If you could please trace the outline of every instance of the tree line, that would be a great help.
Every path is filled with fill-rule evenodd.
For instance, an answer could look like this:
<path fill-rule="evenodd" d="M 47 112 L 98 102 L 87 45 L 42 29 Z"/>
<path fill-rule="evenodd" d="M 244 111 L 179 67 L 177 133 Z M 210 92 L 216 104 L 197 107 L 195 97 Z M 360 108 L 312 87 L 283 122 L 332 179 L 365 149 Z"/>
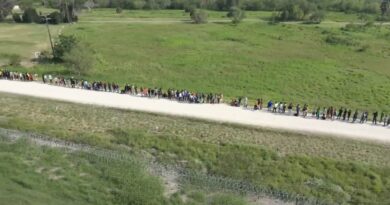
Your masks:
<path fill-rule="evenodd" d="M 278 11 L 290 4 L 297 4 L 302 5 L 320 10 L 346 12 L 353 12 L 376 13 L 380 12 L 381 3 L 389 0 L 69 0 L 74 1 L 77 6 L 83 6 L 86 4 L 94 7 L 109 8 L 115 8 L 119 7 L 123 9 L 184 9 L 193 7 L 212 10 L 227 11 L 233 7 L 239 7 L 244 10 L 250 10 L 255 11 L 259 10 L 266 11 Z M 43 0 L 46 5 L 54 7 L 58 4 L 59 0 Z"/>

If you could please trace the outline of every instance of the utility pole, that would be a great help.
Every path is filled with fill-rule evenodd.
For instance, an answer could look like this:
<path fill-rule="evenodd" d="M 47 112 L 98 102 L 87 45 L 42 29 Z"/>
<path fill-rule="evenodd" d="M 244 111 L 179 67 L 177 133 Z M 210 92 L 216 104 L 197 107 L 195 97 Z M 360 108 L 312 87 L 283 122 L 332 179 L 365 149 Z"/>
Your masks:
<path fill-rule="evenodd" d="M 50 43 L 52 51 L 53 58 L 55 57 L 54 54 L 54 48 L 52 40 L 51 33 L 49 28 L 49 24 L 48 21 L 50 18 L 49 19 L 46 15 L 45 17 L 47 30 L 48 32 Z"/>

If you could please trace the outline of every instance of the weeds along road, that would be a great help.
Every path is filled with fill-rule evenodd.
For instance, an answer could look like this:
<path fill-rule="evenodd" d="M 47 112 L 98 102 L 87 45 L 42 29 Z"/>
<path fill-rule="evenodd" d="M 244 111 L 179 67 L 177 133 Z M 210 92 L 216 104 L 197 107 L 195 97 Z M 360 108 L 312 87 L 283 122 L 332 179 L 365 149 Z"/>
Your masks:
<path fill-rule="evenodd" d="M 153 113 L 193 118 L 212 121 L 268 128 L 291 131 L 311 133 L 364 140 L 375 141 L 383 143 L 390 143 L 390 128 L 381 126 L 375 126 L 370 124 L 348 123 L 336 121 L 327 121 L 305 118 L 273 114 L 265 111 L 252 111 L 221 104 L 190 104 L 162 99 L 154 99 L 122 95 L 115 93 L 100 92 L 54 86 L 33 82 L 27 82 L 0 80 L 0 92 L 3 92 L 28 96 L 57 100 L 69 102 L 86 104 L 139 111 Z"/>

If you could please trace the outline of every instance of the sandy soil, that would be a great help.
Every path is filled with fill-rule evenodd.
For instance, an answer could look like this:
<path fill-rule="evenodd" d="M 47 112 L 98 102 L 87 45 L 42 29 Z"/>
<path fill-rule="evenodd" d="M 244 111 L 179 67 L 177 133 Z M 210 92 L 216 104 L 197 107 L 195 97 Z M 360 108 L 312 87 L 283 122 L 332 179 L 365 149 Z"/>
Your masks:
<path fill-rule="evenodd" d="M 206 104 L 195 104 L 179 103 L 174 101 L 159 99 L 151 99 L 113 93 L 99 92 L 53 86 L 34 82 L 24 82 L 0 80 L 0 92 L 4 92 L 70 102 L 95 105 L 126 109 L 155 113 L 186 117 L 208 120 L 212 121 L 223 122 L 284 130 L 322 134 L 326 134 L 335 136 L 365 140 L 375 141 L 383 143 L 390 143 L 390 127 L 375 126 L 370 124 L 355 124 L 336 121 L 326 121 L 274 114 L 263 111 L 251 111 L 220 104 L 216 105 Z"/>

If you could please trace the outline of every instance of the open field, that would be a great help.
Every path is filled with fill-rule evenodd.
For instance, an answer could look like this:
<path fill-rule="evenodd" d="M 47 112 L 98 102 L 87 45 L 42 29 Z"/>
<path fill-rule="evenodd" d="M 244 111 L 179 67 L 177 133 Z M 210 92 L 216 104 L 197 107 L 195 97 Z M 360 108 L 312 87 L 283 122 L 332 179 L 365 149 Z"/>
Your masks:
<path fill-rule="evenodd" d="M 46 25 L 26 24 L 0 23 L 0 65 L 7 64 L 10 55 L 18 55 L 22 57 L 25 63 L 32 64 L 27 61 L 34 58 L 34 53 L 42 51 L 50 48 L 50 44 L 46 27 Z M 53 37 L 57 35 L 59 30 L 63 26 L 50 26 Z"/>
<path fill-rule="evenodd" d="M 349 203 L 353 204 L 372 203 L 384 204 L 389 203 L 388 197 L 390 190 L 390 171 L 389 146 L 371 143 L 325 137 L 314 137 L 307 135 L 269 130 L 248 128 L 237 126 L 204 122 L 193 120 L 148 114 L 90 106 L 73 104 L 1 94 L 0 103 L 0 127 L 38 133 L 70 141 L 90 144 L 108 148 L 114 148 L 118 145 L 132 148 L 132 152 L 146 151 L 155 157 L 159 162 L 171 164 L 179 164 L 188 168 L 219 176 L 248 181 L 254 184 L 305 196 L 318 198 L 326 202 L 335 203 Z"/>
<path fill-rule="evenodd" d="M 323 25 L 281 24 L 272 26 L 263 21 L 271 12 L 247 12 L 248 21 L 236 26 L 226 22 L 198 25 L 182 22 L 189 15 L 183 11 L 173 10 L 145 11 L 125 11 L 117 15 L 113 9 L 97 9 L 90 12 L 84 12 L 80 18 L 80 23 L 66 26 L 64 34 L 73 34 L 91 45 L 94 51 L 96 60 L 94 67 L 85 78 L 96 80 L 113 81 L 120 83 L 134 83 L 142 86 L 185 89 L 202 92 L 222 93 L 228 99 L 239 96 L 248 96 L 252 101 L 257 98 L 263 98 L 267 100 L 293 102 L 302 104 L 307 103 L 311 106 L 346 106 L 356 109 L 374 111 L 389 111 L 390 89 L 389 84 L 390 74 L 387 66 L 390 62 L 390 47 L 388 43 L 390 32 L 389 26 L 373 26 L 355 30 L 342 31 L 341 27 L 351 21 L 358 22 L 356 14 L 346 14 L 331 12 Z M 37 65 L 33 71 L 41 73 L 47 72 L 70 75 L 62 65 Z M 25 52 L 20 49 L 27 46 L 12 46 L 13 51 L 0 51 L 4 53 L 20 53 L 24 56 L 29 56 L 36 47 L 29 45 Z M 211 19 L 226 19 L 223 12 L 210 12 Z M 11 25 L 28 29 L 34 25 Z M 40 41 L 45 43 L 46 37 L 40 34 Z M 5 43 L 17 40 L 14 36 L 12 41 L 3 37 Z M 175 22 L 167 24 L 158 22 L 168 20 Z M 155 24 L 142 23 L 144 18 Z M 11 29 L 8 24 L 1 24 L 4 28 Z M 141 21 L 135 25 L 130 22 Z M 24 68 L 13 68 L 17 70 L 24 70 Z"/>

